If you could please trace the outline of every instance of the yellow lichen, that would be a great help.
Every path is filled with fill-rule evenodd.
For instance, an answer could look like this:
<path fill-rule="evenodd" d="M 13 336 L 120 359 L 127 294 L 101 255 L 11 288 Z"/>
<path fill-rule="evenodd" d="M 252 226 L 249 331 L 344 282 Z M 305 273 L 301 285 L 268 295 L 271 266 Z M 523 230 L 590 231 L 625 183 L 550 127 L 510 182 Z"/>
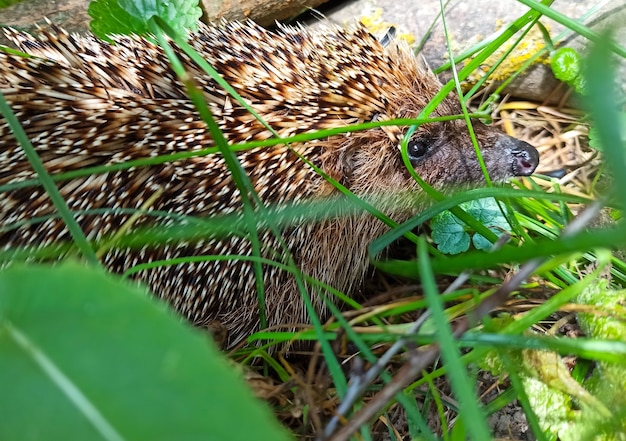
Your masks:
<path fill-rule="evenodd" d="M 403 32 L 398 25 L 385 21 L 382 17 L 382 8 L 373 8 L 369 14 L 364 15 L 359 18 L 360 23 L 364 25 L 372 34 L 382 34 L 387 31 L 390 27 L 394 27 L 398 30 L 397 34 L 397 38 L 406 41 L 409 45 L 413 45 L 415 43 L 416 39 L 414 35 L 408 32 Z"/>
<path fill-rule="evenodd" d="M 538 27 L 533 27 L 524 38 L 513 50 L 499 66 L 491 73 L 488 79 L 489 82 L 505 80 L 520 69 L 532 57 L 545 48 L 545 41 L 543 35 Z M 483 78 L 492 68 L 510 49 L 514 41 L 507 41 L 482 63 L 480 67 L 467 77 L 464 83 L 465 87 L 469 88 Z M 546 54 L 537 59 L 535 63 L 549 63 L 549 57 L 547 51 Z M 465 63 L 466 64 L 472 60 L 468 59 Z"/>

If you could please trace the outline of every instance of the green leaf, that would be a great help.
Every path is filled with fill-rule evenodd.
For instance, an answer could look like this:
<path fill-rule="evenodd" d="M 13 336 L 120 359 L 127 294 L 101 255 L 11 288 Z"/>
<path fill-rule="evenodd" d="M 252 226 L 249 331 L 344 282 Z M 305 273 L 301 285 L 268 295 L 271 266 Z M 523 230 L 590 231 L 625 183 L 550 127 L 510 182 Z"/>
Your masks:
<path fill-rule="evenodd" d="M 267 409 L 255 401 L 234 370 L 220 355 L 208 338 L 181 322 L 165 305 L 148 296 L 145 290 L 121 282 L 101 271 L 74 263 L 66 263 L 55 268 L 43 266 L 13 266 L 0 272 L 0 416 L 0 437 L 3 441 L 18 440 L 248 440 L 285 440 L 290 438 L 278 426 Z"/>
<path fill-rule="evenodd" d="M 111 0 L 94 0 L 89 4 L 88 13 L 92 18 L 90 25 L 92 32 L 101 39 L 109 40 L 109 36 L 113 35 L 122 34 L 126 35 L 133 34 L 144 35 L 148 33 L 147 25 L 142 21 L 134 17 L 121 7 L 117 1 Z"/>
<path fill-rule="evenodd" d="M 485 198 L 469 202 L 467 209 L 468 213 L 477 219 L 490 230 L 494 232 L 498 236 L 502 235 L 503 231 L 510 231 L 511 227 L 495 199 L 491 198 Z M 480 234 L 475 234 L 472 239 L 475 248 L 486 251 L 492 248 L 492 243 Z"/>
<path fill-rule="evenodd" d="M 626 300 L 626 291 L 614 291 L 610 289 L 608 281 L 593 275 L 585 277 L 588 283 L 576 297 L 575 302 L 589 307 L 577 315 L 582 330 L 591 338 L 557 339 L 542 337 L 532 337 L 538 342 L 548 343 L 542 350 L 530 349 L 530 344 L 523 352 L 523 362 L 520 372 L 526 393 L 541 426 L 546 433 L 561 440 L 622 440 L 626 432 L 626 399 L 624 395 L 626 388 L 626 366 L 624 358 L 624 349 L 626 338 L 623 305 Z M 576 363 L 585 363 L 584 359 L 593 360 L 591 373 L 576 377 L 571 374 L 571 366 L 567 365 L 562 358 L 550 349 L 557 349 L 560 353 L 580 356 Z M 519 337 L 507 336 L 510 350 L 519 346 L 515 341 Z M 593 353 L 593 346 L 606 354 Z M 537 307 L 531 314 L 539 312 Z M 564 297 L 558 303 L 566 302 Z M 546 316 L 542 313 L 536 316 Z"/>
<path fill-rule="evenodd" d="M 626 305 L 626 290 L 616 291 L 609 289 L 607 280 L 601 279 L 596 283 L 584 290 L 577 298 L 577 303 L 589 305 L 611 312 L 608 314 L 601 314 L 597 312 L 588 314 L 582 313 L 578 314 L 578 321 L 583 331 L 594 338 L 621 341 L 626 341 L 626 323 L 618 318 L 624 318 L 624 305 Z M 624 377 L 626 380 L 626 371 Z"/>
<path fill-rule="evenodd" d="M 577 93 L 581 95 L 585 95 L 587 92 L 587 81 L 584 75 L 579 75 L 579 76 L 575 78 L 571 85 Z"/>
<path fill-rule="evenodd" d="M 577 51 L 571 48 L 565 47 L 557 50 L 553 56 L 551 62 L 552 70 L 556 78 L 567 83 L 571 83 L 580 75 L 581 69 L 581 58 Z"/>
<path fill-rule="evenodd" d="M 625 315 L 626 295 L 626 290 L 615 291 L 610 289 L 606 280 L 602 279 L 585 289 L 576 299 L 578 303 L 592 306 L 594 313 L 580 313 L 577 317 L 582 330 L 589 336 L 593 338 L 610 340 L 620 342 L 626 342 L 626 324 L 624 320 Z M 626 363 L 612 363 L 605 361 L 597 361 L 595 368 L 590 376 L 585 379 L 585 385 L 593 395 L 608 407 L 613 409 L 613 419 L 602 421 L 602 425 L 607 432 L 626 434 L 626 397 L 624 393 L 626 389 Z"/>
<path fill-rule="evenodd" d="M 95 0 L 90 3 L 88 11 L 92 19 L 91 28 L 95 35 L 105 39 L 114 34 L 134 34 L 143 35 L 148 34 L 148 21 L 157 15 L 180 35 L 185 35 L 188 30 L 196 30 L 198 20 L 203 13 L 198 6 L 198 0 Z"/>
<path fill-rule="evenodd" d="M 433 218 L 431 222 L 432 234 L 433 241 L 437 244 L 439 250 L 444 253 L 451 254 L 456 254 L 469 250 L 470 236 L 464 223 L 459 219 L 448 211 L 444 211 Z M 505 231 L 510 231 L 511 227 L 494 198 L 483 198 L 464 203 L 460 205 L 462 209 L 489 229 L 498 235 Z M 475 234 L 472 238 L 472 242 L 476 249 L 489 250 L 492 246 L 491 242 L 479 234 Z"/>
<path fill-rule="evenodd" d="M 456 254 L 469 250 L 470 238 L 466 232 L 464 223 L 450 212 L 446 210 L 433 218 L 431 222 L 432 234 L 432 238 L 441 252 L 449 254 Z"/>
<path fill-rule="evenodd" d="M 132 16 L 144 22 L 146 22 L 154 16 L 158 15 L 158 9 L 156 0 L 119 0 L 119 5 Z"/>

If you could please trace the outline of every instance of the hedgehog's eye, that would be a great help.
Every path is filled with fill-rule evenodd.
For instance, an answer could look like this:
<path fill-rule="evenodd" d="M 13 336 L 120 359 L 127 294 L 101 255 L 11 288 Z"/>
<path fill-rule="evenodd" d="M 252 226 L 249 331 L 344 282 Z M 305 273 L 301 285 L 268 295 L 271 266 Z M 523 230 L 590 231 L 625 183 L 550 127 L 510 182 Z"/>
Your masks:
<path fill-rule="evenodd" d="M 420 160 L 428 151 L 428 143 L 422 140 L 418 139 L 413 139 L 408 141 L 407 148 L 407 153 L 409 158 L 412 162 Z"/>

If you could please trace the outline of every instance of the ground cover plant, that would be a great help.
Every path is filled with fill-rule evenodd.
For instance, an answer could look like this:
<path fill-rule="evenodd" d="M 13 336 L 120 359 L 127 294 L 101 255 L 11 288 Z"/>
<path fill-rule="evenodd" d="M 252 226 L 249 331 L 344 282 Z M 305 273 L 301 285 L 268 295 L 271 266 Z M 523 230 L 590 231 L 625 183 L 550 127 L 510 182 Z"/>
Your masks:
<path fill-rule="evenodd" d="M 413 258 L 372 258 L 381 275 L 368 288 L 377 295 L 365 301 L 358 298 L 344 314 L 330 303 L 334 318 L 327 325 L 313 319 L 311 327 L 297 333 L 263 331 L 251 336 L 247 344 L 222 357 L 207 336 L 185 324 L 143 290 L 120 278 L 105 272 L 98 263 L 99 248 L 177 237 L 190 240 L 199 234 L 198 224 L 174 231 L 142 231 L 112 243 L 89 244 L 55 187 L 61 176 L 49 176 L 2 98 L 0 108 L 73 235 L 72 258 L 57 266 L 15 262 L 0 272 L 0 411 L 0 439 L 289 439 L 288 431 L 278 425 L 265 404 L 254 400 L 241 381 L 244 376 L 294 437 L 342 440 L 355 435 L 367 439 L 490 439 L 499 410 L 518 402 L 536 439 L 623 439 L 626 435 L 625 371 L 626 337 L 623 288 L 626 268 L 620 250 L 626 243 L 626 228 L 620 220 L 624 203 L 624 100 L 614 93 L 611 59 L 626 58 L 625 48 L 611 42 L 610 35 L 597 35 L 576 21 L 557 14 L 544 3 L 525 0 L 531 11 L 505 28 L 500 35 L 455 60 L 454 75 L 417 120 L 400 124 L 421 124 L 442 98 L 454 89 L 477 114 L 498 116 L 497 123 L 533 144 L 558 167 L 569 168 L 567 161 L 580 152 L 592 158 L 569 179 L 538 176 L 509 186 L 467 190 L 448 198 L 426 189 L 437 202 L 370 245 L 371 257 L 398 240 L 405 240 Z M 559 77 L 580 91 L 587 113 L 582 114 L 526 103 L 497 101 L 497 91 L 476 104 L 475 89 L 464 89 L 461 81 L 508 42 L 517 42 L 545 14 L 592 41 L 589 55 L 557 50 L 558 39 L 545 46 Z M 92 29 L 101 36 L 114 32 L 148 33 L 165 48 L 176 45 L 186 52 L 184 29 L 193 27 L 200 14 L 195 3 L 182 1 L 176 4 L 97 1 L 91 4 Z M 191 155 L 223 154 L 240 190 L 249 192 L 250 184 L 195 86 L 187 80 L 189 93 L 218 145 Z M 313 350 L 287 357 L 270 350 L 278 344 L 299 340 L 314 340 Z M 254 194 L 243 206 L 244 224 L 255 234 Z M 206 219 L 200 228 L 227 229 L 231 219 Z M 291 215 L 317 217 L 326 207 L 310 206 Z M 2 250 L 2 261 L 19 261 L 22 250 Z M 174 155 L 121 166 L 139 166 L 183 158 Z M 606 159 L 603 163 L 590 154 L 587 137 Z M 332 133 L 323 131 L 289 139 L 289 143 Z M 169 51 L 174 69 L 185 78 L 174 52 Z M 278 228 L 269 208 L 263 216 Z M 271 139 L 266 146 L 287 141 Z M 259 147 L 259 142 L 235 148 Z"/>

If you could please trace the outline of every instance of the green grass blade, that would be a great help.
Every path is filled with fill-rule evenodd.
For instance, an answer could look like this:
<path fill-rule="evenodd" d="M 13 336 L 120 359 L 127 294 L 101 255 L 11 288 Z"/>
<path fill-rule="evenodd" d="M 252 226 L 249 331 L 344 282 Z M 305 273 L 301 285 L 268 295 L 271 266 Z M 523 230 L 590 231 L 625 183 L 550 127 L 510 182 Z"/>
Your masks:
<path fill-rule="evenodd" d="M 486 424 L 485 417 L 479 406 L 478 401 L 474 392 L 474 387 L 468 376 L 466 367 L 462 361 L 458 343 L 455 339 L 439 293 L 437 287 L 430 264 L 427 245 L 423 238 L 418 243 L 418 269 L 429 311 L 433 319 L 437 323 L 436 334 L 441 354 L 447 369 L 452 387 L 459 402 L 464 405 L 460 415 L 464 422 L 471 439 L 478 441 L 490 439 L 490 434 Z"/>
<path fill-rule="evenodd" d="M 100 262 L 75 218 L 46 169 L 43 163 L 9 105 L 2 94 L 0 92 L 0 111 L 6 120 L 23 150 L 31 165 L 39 177 L 41 183 L 61 217 L 77 247 L 80 251 L 90 263 L 96 266 L 100 266 Z"/>
<path fill-rule="evenodd" d="M 593 42 L 597 43 L 601 41 L 602 39 L 601 35 L 583 25 L 555 10 L 535 0 L 516 0 L 547 17 L 552 19 L 557 22 L 583 36 Z M 626 58 L 626 48 L 623 47 L 611 41 L 607 46 L 610 50 L 624 58 Z"/>

